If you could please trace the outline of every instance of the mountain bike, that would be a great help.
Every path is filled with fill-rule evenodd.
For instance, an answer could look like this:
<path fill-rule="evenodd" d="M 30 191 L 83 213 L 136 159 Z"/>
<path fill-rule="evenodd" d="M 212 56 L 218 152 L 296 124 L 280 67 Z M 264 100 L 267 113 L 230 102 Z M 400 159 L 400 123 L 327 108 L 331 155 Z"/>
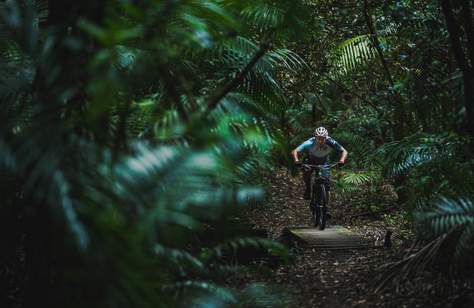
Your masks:
<path fill-rule="evenodd" d="M 314 170 L 314 176 L 311 177 L 311 196 L 310 207 L 312 215 L 312 222 L 316 228 L 318 225 L 320 230 L 324 230 L 326 226 L 327 212 L 327 208 L 329 196 L 327 189 L 329 179 L 322 176 L 322 172 L 323 170 L 332 168 L 339 165 L 339 163 L 333 163 L 335 164 L 324 165 L 320 165 L 302 164 L 302 168 L 309 170 Z"/>

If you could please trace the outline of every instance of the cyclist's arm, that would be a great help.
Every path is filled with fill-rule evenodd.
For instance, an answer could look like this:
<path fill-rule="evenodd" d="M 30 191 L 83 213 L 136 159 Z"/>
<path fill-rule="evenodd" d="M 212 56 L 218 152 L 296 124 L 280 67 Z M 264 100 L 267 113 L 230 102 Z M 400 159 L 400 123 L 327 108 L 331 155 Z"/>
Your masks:
<path fill-rule="evenodd" d="M 295 149 L 291 152 L 293 157 L 293 158 L 296 163 L 300 162 L 299 153 L 300 152 L 296 149 Z"/>
<path fill-rule="evenodd" d="M 304 151 L 308 149 L 313 143 L 313 138 L 309 139 L 300 145 L 291 152 L 293 158 L 296 163 L 300 162 L 300 159 L 299 154 Z"/>
<path fill-rule="evenodd" d="M 345 162 L 347 158 L 348 154 L 347 149 L 346 151 L 343 147 L 342 149 L 341 155 L 339 161 L 339 162 L 343 164 L 345 164 Z"/>
<path fill-rule="evenodd" d="M 340 153 L 339 163 L 345 164 L 348 154 L 347 150 L 342 146 L 335 140 L 333 138 L 329 138 L 328 143 L 331 146 L 339 153 Z"/>

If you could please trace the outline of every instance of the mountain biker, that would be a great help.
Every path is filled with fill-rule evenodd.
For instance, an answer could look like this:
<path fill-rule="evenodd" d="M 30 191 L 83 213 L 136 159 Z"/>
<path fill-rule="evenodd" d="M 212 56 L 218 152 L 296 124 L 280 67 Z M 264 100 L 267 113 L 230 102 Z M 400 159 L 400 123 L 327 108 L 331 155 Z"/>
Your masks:
<path fill-rule="evenodd" d="M 299 155 L 302 153 L 308 154 L 307 163 L 315 165 L 328 165 L 328 156 L 334 151 L 338 152 L 340 156 L 338 163 L 340 165 L 344 165 L 348 155 L 348 152 L 334 139 L 328 136 L 328 131 L 323 127 L 318 127 L 314 132 L 314 137 L 311 138 L 304 142 L 292 151 L 292 155 L 296 164 L 301 164 L 302 162 Z M 308 200 L 312 197 L 310 196 L 311 188 L 311 179 L 312 169 L 308 170 L 303 170 L 303 178 L 305 185 L 304 199 Z M 324 169 L 321 175 L 329 180 L 329 169 Z M 329 185 L 329 181 L 327 181 L 327 187 L 328 194 L 330 189 Z"/>

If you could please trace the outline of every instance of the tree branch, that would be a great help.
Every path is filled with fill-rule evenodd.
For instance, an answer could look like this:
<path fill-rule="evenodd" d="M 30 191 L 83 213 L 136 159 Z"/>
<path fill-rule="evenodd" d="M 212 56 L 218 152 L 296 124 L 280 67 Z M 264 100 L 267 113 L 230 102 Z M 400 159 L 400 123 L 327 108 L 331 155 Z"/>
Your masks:
<path fill-rule="evenodd" d="M 364 0 L 364 13 L 370 36 L 373 45 L 377 52 L 379 59 L 381 63 L 386 77 L 389 83 L 391 89 L 390 90 L 394 95 L 393 99 L 388 98 L 392 104 L 394 108 L 394 112 L 395 122 L 394 131 L 396 139 L 400 139 L 403 137 L 406 124 L 409 119 L 408 118 L 405 113 L 402 98 L 399 92 L 394 90 L 395 84 L 387 62 L 382 51 L 376 30 L 373 24 L 372 18 L 369 13 L 368 0 Z"/>
<path fill-rule="evenodd" d="M 380 60 L 385 72 L 387 78 L 389 82 L 391 87 L 393 88 L 394 84 L 394 82 L 386 60 L 384 57 L 382 50 L 380 46 L 380 42 L 378 38 L 373 22 L 368 10 L 368 1 L 364 0 L 364 13 L 367 25 L 369 30 L 370 36 L 371 41 L 378 54 Z"/>
<path fill-rule="evenodd" d="M 177 88 L 176 83 L 176 78 L 173 77 L 170 72 L 164 64 L 159 64 L 158 67 L 160 74 L 164 81 L 166 90 L 170 96 L 174 101 L 176 105 L 176 108 L 181 120 L 185 123 L 189 122 L 189 117 L 184 107 L 181 103 L 181 96 Z"/>
<path fill-rule="evenodd" d="M 259 60 L 264 56 L 269 47 L 268 43 L 263 43 L 260 48 L 246 66 L 236 75 L 234 79 L 230 81 L 214 95 L 210 98 L 206 108 L 202 116 L 204 118 L 208 116 L 213 109 L 217 107 L 218 103 L 230 92 L 236 88 Z"/>

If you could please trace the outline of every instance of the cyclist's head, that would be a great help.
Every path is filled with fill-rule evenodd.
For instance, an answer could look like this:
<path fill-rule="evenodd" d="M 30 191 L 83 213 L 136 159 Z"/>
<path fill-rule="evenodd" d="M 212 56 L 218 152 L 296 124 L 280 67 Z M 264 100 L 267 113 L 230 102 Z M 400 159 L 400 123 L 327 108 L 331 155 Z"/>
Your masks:
<path fill-rule="evenodd" d="M 319 127 L 314 131 L 314 135 L 316 139 L 319 144 L 323 144 L 325 141 L 328 135 L 328 131 L 323 127 Z"/>

